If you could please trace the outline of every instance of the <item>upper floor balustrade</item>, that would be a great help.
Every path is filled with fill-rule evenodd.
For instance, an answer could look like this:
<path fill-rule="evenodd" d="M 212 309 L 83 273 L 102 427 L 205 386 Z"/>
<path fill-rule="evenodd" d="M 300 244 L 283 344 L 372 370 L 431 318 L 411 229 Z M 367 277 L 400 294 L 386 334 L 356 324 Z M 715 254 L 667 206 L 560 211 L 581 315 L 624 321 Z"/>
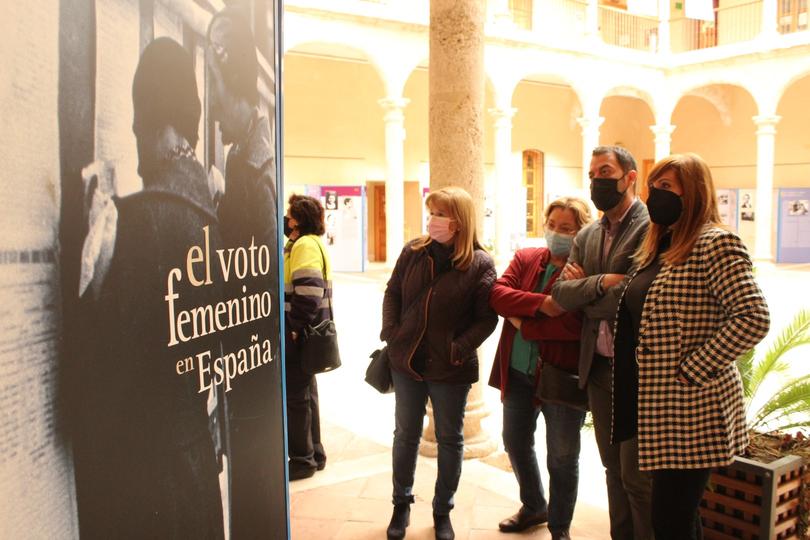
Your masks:
<path fill-rule="evenodd" d="M 636 0 L 649 7 L 651 1 L 654 14 L 640 14 L 632 3 L 628 7 L 627 0 L 486 0 L 487 33 L 502 38 L 532 42 L 557 48 L 582 48 L 585 42 L 589 46 L 601 42 L 609 46 L 648 52 L 668 54 L 723 47 L 730 44 L 768 40 L 771 45 L 781 36 L 802 34 L 795 43 L 810 42 L 810 17 L 807 0 L 714 0 L 715 7 L 707 9 L 702 20 L 686 17 L 685 4 L 693 0 L 674 2 L 650 0 Z M 430 0 L 286 0 L 287 10 L 313 9 L 329 16 L 355 16 L 426 25 L 429 21 Z M 659 6 L 672 8 L 660 10 Z"/>

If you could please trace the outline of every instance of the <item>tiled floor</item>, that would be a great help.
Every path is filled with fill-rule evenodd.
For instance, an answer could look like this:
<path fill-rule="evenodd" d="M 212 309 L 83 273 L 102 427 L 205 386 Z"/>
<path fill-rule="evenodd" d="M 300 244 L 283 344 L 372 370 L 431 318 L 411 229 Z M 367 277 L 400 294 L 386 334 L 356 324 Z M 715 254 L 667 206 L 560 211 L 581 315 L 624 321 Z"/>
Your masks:
<path fill-rule="evenodd" d="M 345 429 L 332 425 L 323 428 L 324 440 L 329 441 L 329 460 L 326 469 L 312 478 L 291 483 L 292 539 L 352 540 L 383 539 L 392 508 L 391 501 L 390 448 L 355 435 Z M 462 477 L 451 517 L 458 540 L 480 540 L 508 538 L 551 538 L 544 525 L 518 535 L 498 533 L 498 522 L 516 511 L 519 505 L 513 474 L 478 460 L 469 460 L 464 463 Z M 431 500 L 436 474 L 436 459 L 419 457 L 415 488 L 416 494 L 407 539 L 433 539 Z M 604 509 L 579 503 L 571 536 L 580 540 L 594 540 L 607 538 L 607 517 Z"/>

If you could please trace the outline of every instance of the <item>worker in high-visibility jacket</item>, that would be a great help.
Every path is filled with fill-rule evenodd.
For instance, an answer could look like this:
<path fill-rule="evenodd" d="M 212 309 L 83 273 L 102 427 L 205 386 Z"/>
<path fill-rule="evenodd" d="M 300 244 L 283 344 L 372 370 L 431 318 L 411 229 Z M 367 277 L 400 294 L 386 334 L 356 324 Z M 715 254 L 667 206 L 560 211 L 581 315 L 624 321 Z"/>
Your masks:
<path fill-rule="evenodd" d="M 284 219 L 284 234 L 289 239 L 284 249 L 284 288 L 285 314 L 287 431 L 290 480 L 307 478 L 325 467 L 326 455 L 321 441 L 318 394 L 315 376 L 303 372 L 296 356 L 298 337 L 304 327 L 316 324 L 330 318 L 331 282 L 331 265 L 320 237 L 325 233 L 324 209 L 319 200 L 308 196 L 292 195 L 289 200 L 289 208 Z"/>

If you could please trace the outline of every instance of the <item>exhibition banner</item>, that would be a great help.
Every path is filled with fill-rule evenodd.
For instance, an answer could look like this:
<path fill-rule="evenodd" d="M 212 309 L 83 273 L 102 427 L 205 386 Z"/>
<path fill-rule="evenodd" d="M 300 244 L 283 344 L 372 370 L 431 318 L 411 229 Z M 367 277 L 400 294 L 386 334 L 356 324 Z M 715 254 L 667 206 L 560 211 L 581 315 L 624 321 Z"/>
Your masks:
<path fill-rule="evenodd" d="M 14 51 L 7 58 L 1 85 L 4 117 L 21 128 L 0 147 L 9 174 L 0 180 L 8 197 L 0 247 L 0 302 L 2 313 L 0 456 L 0 538 L 199 538 L 204 539 L 289 538 L 280 299 L 280 132 L 280 1 L 238 0 L 217 11 L 208 3 L 168 0 L 62 0 L 58 6 L 10 3 L 3 19 Z"/>

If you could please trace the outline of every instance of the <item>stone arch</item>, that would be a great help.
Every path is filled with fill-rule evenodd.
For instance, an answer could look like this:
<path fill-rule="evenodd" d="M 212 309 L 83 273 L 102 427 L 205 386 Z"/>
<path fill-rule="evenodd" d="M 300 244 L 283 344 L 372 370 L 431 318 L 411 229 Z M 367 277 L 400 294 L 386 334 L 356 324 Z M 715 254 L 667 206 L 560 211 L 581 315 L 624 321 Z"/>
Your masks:
<path fill-rule="evenodd" d="M 810 76 L 810 64 L 785 77 L 782 82 L 776 89 L 775 94 L 775 98 L 774 111 L 782 101 L 785 95 L 792 86 L 802 80 Z"/>
<path fill-rule="evenodd" d="M 603 96 L 602 101 L 609 97 L 626 97 L 638 99 L 646 103 L 653 115 L 655 117 L 656 107 L 655 100 L 650 92 L 636 86 L 626 85 L 619 85 L 607 90 Z"/>
<path fill-rule="evenodd" d="M 669 112 L 669 121 L 672 122 L 672 116 L 683 98 L 688 96 L 697 97 L 707 100 L 717 111 L 720 114 L 721 120 L 725 125 L 729 120 L 730 116 L 730 108 L 722 93 L 722 87 L 731 87 L 739 89 L 743 91 L 749 96 L 759 109 L 761 108 L 761 100 L 757 98 L 757 93 L 741 81 L 720 79 L 707 79 L 707 80 L 694 83 L 683 87 L 673 94 L 671 102 L 671 109 Z"/>
<path fill-rule="evenodd" d="M 290 47 L 285 46 L 284 55 L 295 54 L 309 55 L 315 57 L 320 57 L 324 59 L 331 59 L 337 61 L 354 61 L 367 63 L 371 66 L 381 82 L 385 86 L 386 82 L 383 72 L 372 56 L 368 54 L 365 50 L 352 44 L 340 43 L 317 40 L 301 41 Z"/>

